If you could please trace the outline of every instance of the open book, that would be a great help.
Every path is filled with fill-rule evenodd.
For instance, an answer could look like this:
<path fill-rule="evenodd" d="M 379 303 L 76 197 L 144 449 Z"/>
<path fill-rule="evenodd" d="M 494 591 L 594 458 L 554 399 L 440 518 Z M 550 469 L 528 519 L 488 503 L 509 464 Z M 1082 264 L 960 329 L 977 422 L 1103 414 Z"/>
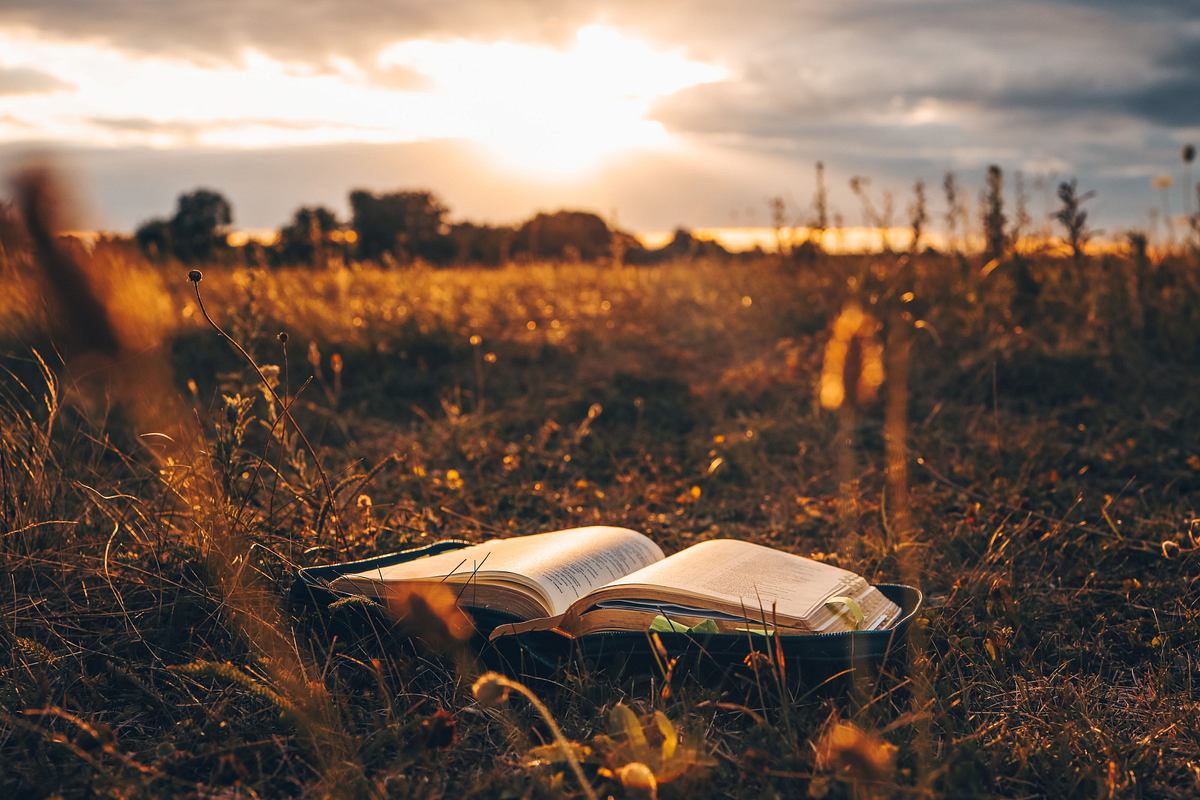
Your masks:
<path fill-rule="evenodd" d="M 398 584 L 450 584 L 458 594 L 460 607 L 500 611 L 521 621 L 496 627 L 491 637 L 527 631 L 555 629 L 572 637 L 600 631 L 692 630 L 708 632 L 772 632 L 800 634 L 889 629 L 901 615 L 900 608 L 854 572 L 749 542 L 725 539 L 705 541 L 668 556 L 644 534 L 623 528 L 595 526 L 496 540 L 367 571 L 342 575 L 331 582 L 334 590 L 383 598 Z"/>

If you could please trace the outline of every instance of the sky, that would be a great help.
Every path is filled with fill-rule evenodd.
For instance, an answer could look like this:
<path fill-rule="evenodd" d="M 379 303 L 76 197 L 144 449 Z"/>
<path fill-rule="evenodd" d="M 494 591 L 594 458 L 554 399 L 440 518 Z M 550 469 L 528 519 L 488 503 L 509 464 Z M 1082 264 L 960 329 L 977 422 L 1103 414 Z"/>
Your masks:
<path fill-rule="evenodd" d="M 344 212 L 349 189 L 430 188 L 462 219 L 507 223 L 560 207 L 593 209 L 634 231 L 769 225 L 768 197 L 783 196 L 794 222 L 810 217 L 815 161 L 825 162 L 832 207 L 851 226 L 864 221 L 848 179 L 863 175 L 878 207 L 892 193 L 896 225 L 903 225 L 915 180 L 927 181 L 934 221 L 943 215 L 942 176 L 953 169 L 975 198 L 988 163 L 1023 175 L 1036 226 L 1046 221 L 1057 182 L 1069 176 L 1098 194 L 1089 204 L 1094 221 L 1108 232 L 1149 225 L 1150 208 L 1184 211 L 1186 177 L 1179 153 L 1185 142 L 1200 141 L 1200 11 L 1195 0 L 810 0 L 684 1 L 484 0 L 173 0 L 148 7 L 144 0 L 3 0 L 0 4 L 0 170 L 31 155 L 54 155 L 84 186 L 84 226 L 127 231 L 149 217 L 169 214 L 177 194 L 202 185 L 220 190 L 232 200 L 237 228 L 278 227 L 301 205 L 324 204 Z M 1164 173 L 1175 182 L 1165 193 L 1151 186 Z"/>

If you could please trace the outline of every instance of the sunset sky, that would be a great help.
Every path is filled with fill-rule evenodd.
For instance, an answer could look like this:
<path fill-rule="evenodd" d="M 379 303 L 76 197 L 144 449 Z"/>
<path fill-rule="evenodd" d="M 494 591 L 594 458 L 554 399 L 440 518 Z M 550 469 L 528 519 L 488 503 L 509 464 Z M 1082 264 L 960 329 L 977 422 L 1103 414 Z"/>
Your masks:
<path fill-rule="evenodd" d="M 561 205 L 595 209 L 633 230 L 768 224 L 767 196 L 782 194 L 800 212 L 812 198 L 814 161 L 825 160 L 834 205 L 851 225 L 862 221 L 846 182 L 854 173 L 872 177 L 871 190 L 894 190 L 900 225 L 914 178 L 929 182 L 935 218 L 941 218 L 941 174 L 952 168 L 976 190 L 988 162 L 1025 173 L 1037 216 L 1045 216 L 1055 178 L 1077 174 L 1083 188 L 1099 190 L 1092 214 L 1108 229 L 1146 225 L 1148 209 L 1163 202 L 1150 179 L 1165 172 L 1175 176 L 1171 211 L 1183 210 L 1181 145 L 1200 140 L 1200 18 L 1194 0 L 997 2 L 993 0 L 709 2 L 489 2 L 229 0 L 3 0 L 0 4 L 0 165 L 7 167 L 28 152 L 55 152 L 86 181 L 90 225 L 122 230 L 169 210 L 177 193 L 204 184 L 228 194 L 240 228 L 277 227 L 300 204 L 324 203 L 343 211 L 349 188 L 432 187 L 459 217 L 506 222 Z"/>

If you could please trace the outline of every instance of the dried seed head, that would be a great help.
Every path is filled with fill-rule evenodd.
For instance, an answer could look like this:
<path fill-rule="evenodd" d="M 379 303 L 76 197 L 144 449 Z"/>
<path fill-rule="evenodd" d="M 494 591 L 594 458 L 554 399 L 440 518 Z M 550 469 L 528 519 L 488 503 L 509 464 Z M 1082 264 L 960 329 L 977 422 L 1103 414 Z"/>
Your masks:
<path fill-rule="evenodd" d="M 477 702 L 483 707 L 493 707 L 498 706 L 506 702 L 510 690 L 504 678 L 495 672 L 488 672 L 476 680 L 472 687 L 472 693 Z"/>
<path fill-rule="evenodd" d="M 197 284 L 201 281 L 203 276 L 201 270 L 193 269 L 188 271 L 187 277 L 190 282 Z"/>
<path fill-rule="evenodd" d="M 288 340 L 288 335 L 286 331 L 280 331 L 277 335 L 278 341 L 282 344 L 286 344 Z"/>
<path fill-rule="evenodd" d="M 1196 155 L 1196 147 L 1192 144 L 1188 143 L 1183 146 L 1182 153 L 1183 162 L 1191 164 L 1195 159 Z"/>
<path fill-rule="evenodd" d="M 457 604 L 457 595 L 446 583 L 427 586 L 397 584 L 386 596 L 387 607 L 391 615 L 411 634 L 421 638 L 436 648 L 447 651 L 453 651 L 474 634 L 474 625 Z"/>
<path fill-rule="evenodd" d="M 646 764 L 639 762 L 631 762 L 618 769 L 617 775 L 627 796 L 652 799 L 657 797 L 657 781 L 653 772 Z"/>
<path fill-rule="evenodd" d="M 859 779 L 873 781 L 882 781 L 891 776 L 894 770 L 895 747 L 874 734 L 863 730 L 851 723 L 834 721 L 824 732 L 817 744 L 817 768 L 831 771 L 846 770 Z"/>

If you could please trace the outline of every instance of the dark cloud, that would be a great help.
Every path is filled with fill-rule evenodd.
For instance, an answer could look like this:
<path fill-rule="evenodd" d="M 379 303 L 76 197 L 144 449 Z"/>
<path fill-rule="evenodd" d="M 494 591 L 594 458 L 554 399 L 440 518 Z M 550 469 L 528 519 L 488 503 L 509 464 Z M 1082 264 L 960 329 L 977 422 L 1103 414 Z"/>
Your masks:
<path fill-rule="evenodd" d="M 1143 19 L 1149 16 L 1162 16 L 1175 21 L 1189 19 L 1195 15 L 1196 5 L 1194 0 L 1138 0 L 1134 3 L 1127 0 L 1052 0 L 1053 3 L 1103 9 L 1122 16 Z"/>
<path fill-rule="evenodd" d="M 1138 91 L 1130 93 L 1126 99 L 1131 110 L 1154 122 L 1167 126 L 1200 126 L 1200 39 L 1183 43 L 1172 50 L 1162 59 L 1159 65 L 1165 73 L 1163 77 Z"/>
<path fill-rule="evenodd" d="M 814 30 L 796 27 L 788 40 L 772 46 L 765 40 L 742 52 L 740 79 L 727 85 L 702 87 L 666 100 L 657 113 L 664 122 L 707 131 L 724 127 L 772 136 L 802 128 L 817 120 L 887 120 L 930 101 L 979 111 L 1106 112 L 1131 109 L 1130 97 L 1197 70 L 1177 69 L 1174 62 L 1197 61 L 1191 50 L 1172 59 L 1170 73 L 1156 66 L 1160 54 L 1180 48 L 1177 26 L 1159 22 L 1134 24 L 1109 12 L 1067 3 L 908 1 L 868 4 L 853 0 L 836 5 L 837 13 Z"/>
<path fill-rule="evenodd" d="M 35 94 L 66 90 L 72 88 L 71 84 L 61 80 L 47 73 L 33 69 L 21 67 L 15 67 L 9 68 L 0 66 L 0 96 L 13 95 Z"/>
<path fill-rule="evenodd" d="M 737 150 L 772 154 L 778 159 L 825 160 L 844 177 L 853 172 L 876 176 L 878 189 L 902 192 L 914 176 L 935 177 L 948 168 L 976 175 L 990 162 L 1036 174 L 1072 173 L 1105 192 L 1121 191 L 1122 198 L 1104 197 L 1096 203 L 1096 214 L 1143 216 L 1148 175 L 1168 169 L 1177 161 L 1179 139 L 1200 123 L 1200 59 L 1193 3 L 1151 3 L 1140 16 L 1121 3 L 953 2 L 949 0 L 898 0 L 886 3 L 849 1 L 836 4 L 816 23 L 801 27 L 781 21 L 775 40 L 764 34 L 739 51 L 740 73 L 736 79 L 683 92 L 660 102 L 653 115 L 667 126 Z"/>

